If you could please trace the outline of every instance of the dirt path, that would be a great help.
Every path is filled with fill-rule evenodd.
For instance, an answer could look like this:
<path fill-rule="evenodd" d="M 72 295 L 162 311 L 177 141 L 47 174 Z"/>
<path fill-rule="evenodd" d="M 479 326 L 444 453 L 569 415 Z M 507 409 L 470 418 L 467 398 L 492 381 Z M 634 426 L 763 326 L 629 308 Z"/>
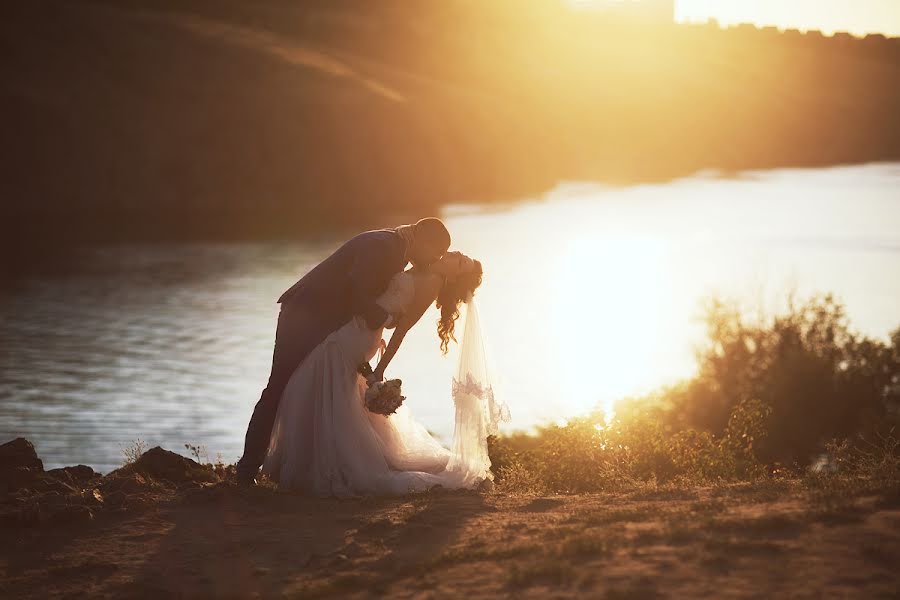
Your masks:
<path fill-rule="evenodd" d="M 0 563 L 0 596 L 12 598 L 81 595 L 113 597 L 210 597 L 299 596 L 373 597 L 385 594 L 398 598 L 467 597 L 743 598 L 799 597 L 896 598 L 900 583 L 900 511 L 865 499 L 837 508 L 810 502 L 804 493 L 790 486 L 718 488 L 657 493 L 537 497 L 442 492 L 401 499 L 318 500 L 263 489 L 241 490 L 221 483 L 135 513 L 99 514 L 92 522 L 60 528 L 38 527 L 4 531 Z"/>

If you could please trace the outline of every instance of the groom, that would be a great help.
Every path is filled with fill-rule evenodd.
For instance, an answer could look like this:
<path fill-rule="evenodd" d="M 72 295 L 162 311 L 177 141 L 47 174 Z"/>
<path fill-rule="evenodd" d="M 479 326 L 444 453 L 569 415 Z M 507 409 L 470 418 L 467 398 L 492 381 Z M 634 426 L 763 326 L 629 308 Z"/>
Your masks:
<path fill-rule="evenodd" d="M 278 300 L 281 305 L 276 332 L 272 367 L 268 383 L 256 405 L 247 430 L 243 455 L 237 465 L 238 483 L 252 486 L 266 454 L 280 399 L 290 377 L 307 355 L 332 332 L 338 329 L 356 315 L 362 317 L 371 329 L 396 325 L 401 315 L 389 315 L 375 301 L 385 290 L 392 277 L 405 269 L 408 262 L 421 266 L 428 266 L 441 258 L 450 246 L 450 236 L 444 224 L 437 218 L 425 218 L 412 225 L 361 233 L 347 242 L 286 291 Z"/>

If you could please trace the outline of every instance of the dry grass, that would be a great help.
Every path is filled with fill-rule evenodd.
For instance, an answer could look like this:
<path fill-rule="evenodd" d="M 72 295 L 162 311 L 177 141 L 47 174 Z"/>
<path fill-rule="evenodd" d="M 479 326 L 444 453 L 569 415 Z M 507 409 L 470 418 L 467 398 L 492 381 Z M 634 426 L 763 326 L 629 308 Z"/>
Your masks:
<path fill-rule="evenodd" d="M 26 597 L 49 591 L 59 595 L 78 592 L 100 597 L 219 596 L 223 595 L 364 598 L 382 596 L 495 597 L 499 596 L 628 598 L 785 596 L 796 592 L 885 598 L 900 582 L 894 566 L 900 557 L 900 510 L 884 506 L 881 494 L 846 494 L 842 506 L 826 503 L 805 482 L 797 479 L 683 488 L 663 487 L 622 492 L 536 496 L 494 492 L 482 494 L 439 491 L 403 498 L 311 499 L 263 487 L 246 490 L 221 482 L 202 497 L 190 493 L 125 516 L 103 514 L 83 528 L 21 530 L 16 545 L 0 551 L 0 586 L 9 597 Z"/>

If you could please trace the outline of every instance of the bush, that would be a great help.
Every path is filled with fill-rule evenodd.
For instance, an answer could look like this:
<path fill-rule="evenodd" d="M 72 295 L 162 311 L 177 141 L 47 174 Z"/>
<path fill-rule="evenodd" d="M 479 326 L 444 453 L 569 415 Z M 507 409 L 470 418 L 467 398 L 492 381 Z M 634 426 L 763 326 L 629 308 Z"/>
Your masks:
<path fill-rule="evenodd" d="M 763 461 L 805 464 L 822 451 L 826 440 L 849 438 L 859 433 L 870 435 L 889 429 L 896 420 L 900 396 L 900 329 L 892 333 L 890 345 L 852 332 L 844 308 L 832 295 L 821 295 L 798 304 L 789 298 L 787 312 L 768 318 L 747 319 L 732 304 L 713 300 L 708 307 L 706 317 L 708 340 L 699 353 L 697 377 L 666 397 L 666 417 L 673 425 L 724 434 L 736 406 L 749 400 L 758 400 L 771 411 L 765 438 L 753 447 Z"/>
<path fill-rule="evenodd" d="M 567 425 L 543 427 L 536 436 L 519 435 L 491 440 L 490 454 L 499 484 L 509 490 L 523 492 L 541 490 L 566 493 L 613 490 L 646 483 L 696 484 L 723 481 L 752 481 L 778 474 L 803 472 L 812 459 L 827 449 L 840 463 L 840 477 L 855 477 L 877 482 L 878 487 L 897 482 L 897 442 L 887 433 L 900 417 L 900 328 L 891 334 L 890 344 L 857 335 L 848 326 L 843 306 L 830 295 L 818 296 L 798 305 L 789 299 L 786 313 L 750 321 L 732 304 L 714 299 L 708 307 L 706 318 L 708 340 L 698 353 L 697 377 L 641 398 L 626 399 L 616 406 L 616 417 L 607 422 L 600 413 L 571 420 Z M 826 440 L 850 438 L 855 442 L 826 446 Z M 866 439 L 879 439 L 879 444 L 867 445 Z"/>
<path fill-rule="evenodd" d="M 860 437 L 852 443 L 848 440 L 834 440 L 826 445 L 826 451 L 823 455 L 825 462 L 821 463 L 818 468 L 808 470 L 804 479 L 807 486 L 817 498 L 827 504 L 840 504 L 859 494 L 878 494 L 893 505 L 900 505 L 900 441 L 892 431 L 885 435 L 879 434 L 872 440 Z"/>
<path fill-rule="evenodd" d="M 542 429 L 530 442 L 520 438 L 493 440 L 490 446 L 492 462 L 497 466 L 498 483 L 506 490 L 522 493 L 544 491 L 567 493 L 618 490 L 648 483 L 703 483 L 764 477 L 767 469 L 757 461 L 753 444 L 764 437 L 769 410 L 758 401 L 748 401 L 736 407 L 726 435 L 718 438 L 712 434 L 691 429 L 672 432 L 651 416 L 631 416 L 626 420 L 615 418 L 608 424 L 598 415 L 574 419 L 564 426 L 553 426 Z"/>

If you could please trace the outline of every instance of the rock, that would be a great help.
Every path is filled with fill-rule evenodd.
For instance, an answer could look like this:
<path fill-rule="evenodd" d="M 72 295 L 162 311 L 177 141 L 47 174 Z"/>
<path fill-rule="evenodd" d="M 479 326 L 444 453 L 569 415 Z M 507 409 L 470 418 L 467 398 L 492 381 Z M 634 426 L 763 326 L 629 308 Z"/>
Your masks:
<path fill-rule="evenodd" d="M 181 501 L 185 504 L 198 504 L 215 503 L 221 501 L 225 498 L 229 485 L 222 483 L 209 485 L 201 486 L 192 489 L 188 489 L 181 492 Z"/>
<path fill-rule="evenodd" d="M 123 507 L 128 509 L 130 511 L 141 511 L 150 509 L 156 505 L 156 501 L 149 497 L 134 495 L 127 498 Z"/>
<path fill-rule="evenodd" d="M 0 527 L 7 529 L 17 526 L 21 523 L 21 510 L 0 510 Z"/>
<path fill-rule="evenodd" d="M 92 521 L 94 517 L 93 513 L 88 507 L 81 505 L 65 505 L 49 511 L 46 520 L 51 523 L 59 525 L 84 523 Z"/>
<path fill-rule="evenodd" d="M 94 517 L 93 511 L 88 507 L 80 504 L 68 504 L 61 502 L 57 499 L 43 497 L 32 501 L 21 507 L 15 521 L 9 519 L 9 525 L 40 526 L 51 524 L 56 525 L 64 525 L 84 523 L 92 521 Z"/>
<path fill-rule="evenodd" d="M 165 450 L 157 446 L 147 451 L 131 466 L 134 471 L 147 475 L 155 479 L 176 483 L 195 482 L 214 482 L 219 480 L 213 471 L 192 460 L 170 451 Z"/>
<path fill-rule="evenodd" d="M 94 478 L 100 476 L 91 467 L 84 465 L 75 465 L 46 471 L 46 475 L 72 483 L 84 483 L 89 481 Z"/>
<path fill-rule="evenodd" d="M 34 484 L 39 474 L 40 473 L 26 467 L 13 467 L 11 468 L 0 468 L 0 492 L 4 493 L 10 493 L 25 488 L 29 487 Z"/>
<path fill-rule="evenodd" d="M 42 494 L 36 497 L 37 501 L 40 502 L 41 506 L 45 508 L 56 508 L 64 506 L 68 503 L 68 497 L 57 491 L 51 491 Z"/>
<path fill-rule="evenodd" d="M 26 498 L 24 494 L 9 494 L 5 495 L 0 495 L 0 507 L 9 506 L 18 506 L 25 502 Z"/>
<path fill-rule="evenodd" d="M 47 511 L 42 506 L 40 502 L 32 501 L 22 507 L 20 513 L 20 523 L 26 525 L 36 525 L 46 520 L 47 516 Z"/>
<path fill-rule="evenodd" d="M 205 484 L 201 482 L 193 481 L 187 482 L 176 485 L 176 491 L 180 493 L 189 493 L 193 491 L 200 490 L 212 484 Z"/>
<path fill-rule="evenodd" d="M 85 498 L 89 503 L 101 506 L 105 503 L 105 499 L 99 489 L 95 488 L 89 491 L 85 490 Z"/>
<path fill-rule="evenodd" d="M 11 469 L 22 467 L 38 472 L 43 472 L 43 466 L 42 462 L 37 455 L 33 445 L 27 440 L 23 438 L 17 438 L 0 446 L 0 471 L 7 469 Z"/>
<path fill-rule="evenodd" d="M 82 486 L 78 482 L 73 482 L 50 476 L 46 473 L 38 475 L 30 486 L 38 493 L 55 492 L 65 495 L 75 495 L 79 494 Z"/>
<path fill-rule="evenodd" d="M 116 493 L 129 494 L 143 493 L 152 489 L 152 483 L 139 473 L 126 473 L 116 472 L 115 476 L 108 476 L 102 485 L 102 490 L 104 494 Z"/>
<path fill-rule="evenodd" d="M 158 500 L 144 495 L 134 494 L 130 495 L 119 492 L 113 492 L 106 500 L 104 506 L 118 512 L 142 510 L 151 508 L 157 505 Z"/>
<path fill-rule="evenodd" d="M 483 479 L 477 486 L 477 491 L 481 493 L 490 493 L 494 491 L 495 485 L 493 481 L 489 479 Z"/>
<path fill-rule="evenodd" d="M 24 438 L 17 438 L 0 446 L 0 492 L 7 493 L 15 491 L 31 484 L 37 476 L 43 472 L 43 463 L 38 457 L 32 444 Z"/>
<path fill-rule="evenodd" d="M 127 497 L 124 493 L 117 491 L 112 492 L 105 492 L 104 500 L 104 504 L 116 507 L 121 507 L 127 501 Z"/>

